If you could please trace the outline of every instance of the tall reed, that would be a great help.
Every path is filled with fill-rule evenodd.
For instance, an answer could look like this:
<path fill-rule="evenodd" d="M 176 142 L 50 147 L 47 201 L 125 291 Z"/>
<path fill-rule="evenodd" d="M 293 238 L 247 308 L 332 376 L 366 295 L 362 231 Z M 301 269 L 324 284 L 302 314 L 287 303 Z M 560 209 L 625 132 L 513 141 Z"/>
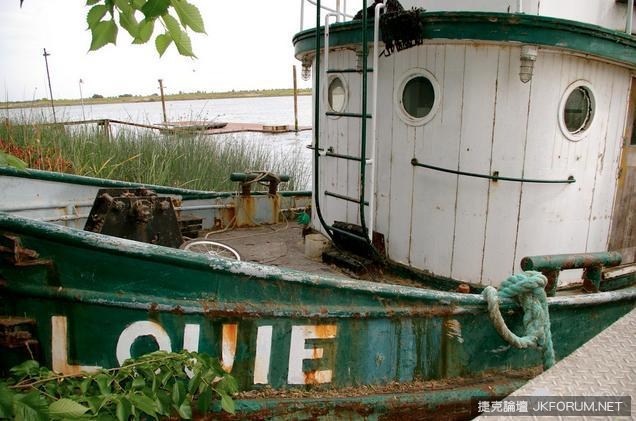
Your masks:
<path fill-rule="evenodd" d="M 288 190 L 307 189 L 310 177 L 310 167 L 298 149 L 280 153 L 244 135 L 216 135 L 212 136 L 189 134 L 164 135 L 146 130 L 120 128 L 111 136 L 101 128 L 90 126 L 63 127 L 40 124 L 14 124 L 6 120 L 0 127 L 0 148 L 15 154 L 15 150 L 28 151 L 39 151 L 40 155 L 53 156 L 59 165 L 48 168 L 44 166 L 39 168 L 97 177 L 151 184 L 167 185 L 202 190 L 227 191 L 236 189 L 236 184 L 229 181 L 230 173 L 251 170 L 266 170 L 291 176 L 290 182 L 281 184 L 281 188 Z M 27 153 L 20 157 L 33 167 L 37 162 L 28 158 Z"/>

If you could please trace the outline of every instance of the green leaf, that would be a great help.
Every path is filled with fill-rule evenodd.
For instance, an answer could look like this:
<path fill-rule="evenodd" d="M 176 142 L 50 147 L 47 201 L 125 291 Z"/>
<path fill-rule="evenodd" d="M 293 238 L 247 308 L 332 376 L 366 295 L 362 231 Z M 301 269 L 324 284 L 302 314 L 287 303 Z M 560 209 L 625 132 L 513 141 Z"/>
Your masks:
<path fill-rule="evenodd" d="M 11 374 L 19 378 L 37 376 L 39 372 L 40 366 L 38 362 L 34 360 L 28 360 L 10 369 Z M 4 156 L 7 160 L 12 157 L 20 161 L 19 159 L 3 152 L 0 152 L 0 157 Z"/>
<path fill-rule="evenodd" d="M 172 2 L 172 4 L 184 28 L 189 27 L 194 31 L 200 33 L 205 33 L 204 22 L 198 8 L 184 0 Z"/>
<path fill-rule="evenodd" d="M 185 387 L 183 383 L 179 381 L 178 381 L 173 384 L 172 393 L 172 400 L 174 404 L 178 406 L 182 403 L 186 396 Z"/>
<path fill-rule="evenodd" d="M 150 398 L 142 394 L 134 394 L 129 397 L 132 405 L 149 415 L 156 418 L 156 411 L 155 407 L 156 403 Z"/>
<path fill-rule="evenodd" d="M 154 30 L 154 19 L 143 19 L 139 24 L 138 31 L 135 39 L 132 44 L 143 44 L 149 41 L 151 37 Z"/>
<path fill-rule="evenodd" d="M 86 6 L 89 6 L 94 5 L 98 3 L 103 0 L 87 0 L 86 2 Z"/>
<path fill-rule="evenodd" d="M 189 381 L 188 384 L 188 392 L 191 393 L 195 393 L 201 383 L 201 373 L 200 371 L 196 371 L 195 373 Z"/>
<path fill-rule="evenodd" d="M 117 8 L 122 12 L 126 13 L 131 12 L 133 11 L 130 3 L 129 0 L 114 0 L 114 2 Z"/>
<path fill-rule="evenodd" d="M 142 389 L 144 388 L 146 384 L 145 380 L 142 376 L 138 376 L 134 378 L 132 384 L 132 388 L 138 390 L 138 389 Z"/>
<path fill-rule="evenodd" d="M 172 37 L 167 33 L 165 34 L 161 34 L 156 37 L 155 41 L 155 45 L 158 52 L 160 56 L 162 56 L 172 41 Z"/>
<path fill-rule="evenodd" d="M 86 20 L 89 28 L 95 27 L 97 23 L 101 21 L 101 20 L 108 11 L 107 5 L 99 4 L 92 7 L 87 14 Z"/>
<path fill-rule="evenodd" d="M 207 413 L 207 412 L 211 406 L 213 399 L 213 391 L 209 388 L 204 389 L 206 390 L 201 391 L 198 398 L 197 407 L 201 413 Z"/>
<path fill-rule="evenodd" d="M 56 382 L 49 382 L 44 385 L 44 389 L 46 393 L 52 396 L 62 396 L 57 394 L 60 392 L 60 383 Z"/>
<path fill-rule="evenodd" d="M 92 36 L 92 40 L 91 45 L 89 51 L 94 51 L 110 43 L 115 44 L 117 36 L 118 28 L 114 20 L 109 20 L 107 21 L 102 21 L 98 22 L 95 26 L 91 28 Z"/>
<path fill-rule="evenodd" d="M 171 37 L 172 38 L 179 53 L 184 56 L 195 57 L 192 48 L 191 42 L 189 37 L 185 31 L 181 30 L 179 23 L 173 16 L 167 14 L 162 16 L 162 19 L 166 26 Z"/>
<path fill-rule="evenodd" d="M 0 419 L 12 418 L 13 412 L 13 402 L 14 392 L 4 383 L 0 383 Z"/>
<path fill-rule="evenodd" d="M 139 28 L 139 24 L 136 19 L 134 15 L 134 10 L 130 7 L 128 11 L 121 11 L 119 15 L 119 20 L 121 27 L 125 29 L 134 39 L 138 37 Z"/>
<path fill-rule="evenodd" d="M 144 14 L 146 18 L 155 18 L 163 15 L 167 13 L 170 5 L 170 0 L 148 0 L 145 5 L 141 8 L 141 12 Z"/>
<path fill-rule="evenodd" d="M 49 416 L 55 419 L 62 418 L 77 418 L 81 416 L 90 409 L 72 400 L 66 398 L 62 398 L 54 402 L 49 405 Z"/>
<path fill-rule="evenodd" d="M 185 400 L 178 408 L 177 412 L 182 419 L 192 419 L 192 408 L 189 400 Z"/>
<path fill-rule="evenodd" d="M 105 374 L 98 374 L 94 379 L 98 386 L 101 394 L 103 395 L 107 395 L 111 394 L 111 378 L 109 375 Z"/>
<path fill-rule="evenodd" d="M 221 406 L 223 410 L 231 414 L 235 414 L 235 403 L 231 398 L 230 396 L 225 393 L 220 393 L 221 399 Z"/>
<path fill-rule="evenodd" d="M 20 421 L 43 421 L 48 420 L 47 411 L 47 403 L 44 398 L 37 392 L 32 392 L 26 395 L 16 395 L 13 402 L 15 420 Z"/>
<path fill-rule="evenodd" d="M 159 414 L 165 415 L 169 415 L 172 407 L 172 402 L 170 397 L 167 393 L 162 390 L 160 390 L 155 393 L 155 406 Z"/>
<path fill-rule="evenodd" d="M 220 391 L 228 394 L 232 394 L 238 392 L 238 385 L 235 378 L 229 375 L 224 375 L 222 379 L 218 383 L 215 388 Z"/>
<path fill-rule="evenodd" d="M 140 10 L 145 5 L 146 1 L 147 0 L 132 0 L 131 4 L 135 9 Z"/>
<path fill-rule="evenodd" d="M 93 414 L 97 414 L 102 406 L 105 400 L 105 396 L 85 396 L 85 400 Z"/>
<path fill-rule="evenodd" d="M 125 398 L 120 398 L 117 403 L 116 410 L 117 419 L 120 421 L 128 421 L 132 413 L 132 405 L 129 400 Z"/>
<path fill-rule="evenodd" d="M 92 382 L 92 379 L 90 378 L 85 378 L 80 384 L 80 390 L 82 394 L 82 395 L 86 395 L 90 386 Z"/>

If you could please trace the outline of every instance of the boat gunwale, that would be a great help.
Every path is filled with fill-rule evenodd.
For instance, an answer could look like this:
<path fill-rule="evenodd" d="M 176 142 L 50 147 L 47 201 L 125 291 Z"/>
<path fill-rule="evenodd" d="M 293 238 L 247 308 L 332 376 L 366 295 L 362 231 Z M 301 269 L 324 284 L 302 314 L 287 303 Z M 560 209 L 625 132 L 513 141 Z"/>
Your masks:
<path fill-rule="evenodd" d="M 487 304 L 481 295 L 444 291 L 350 279 L 327 275 L 319 275 L 297 270 L 244 261 L 233 261 L 220 258 L 212 258 L 183 250 L 104 235 L 6 213 L 0 211 L 0 231 L 42 238 L 74 247 L 95 250 L 113 255 L 124 255 L 128 257 L 197 270 L 224 272 L 228 274 L 258 279 L 263 282 L 276 282 L 280 281 L 299 284 L 312 287 L 341 290 L 374 297 L 413 301 L 412 305 L 432 304 L 447 307 L 449 313 L 477 312 L 486 311 Z M 594 305 L 619 301 L 636 299 L 636 287 L 629 287 L 622 290 L 553 297 L 547 298 L 550 308 Z M 61 293 L 65 295 L 74 291 L 76 295 L 69 295 L 69 299 L 77 299 L 77 289 L 55 287 L 49 292 L 59 298 Z M 112 297 L 113 302 L 125 302 L 120 294 L 108 292 L 99 302 L 108 301 L 107 297 Z M 502 300 L 502 309 L 519 307 L 513 300 Z M 164 297 L 166 308 L 174 309 L 176 300 Z M 389 312 L 394 313 L 396 306 L 382 305 L 385 311 L 379 312 L 384 315 Z M 162 297 L 148 297 L 148 306 L 163 300 Z M 185 299 L 182 306 L 189 302 L 204 302 L 205 300 Z M 413 313 L 411 305 L 404 304 L 405 308 L 410 309 L 409 314 Z M 431 310 L 422 309 L 426 313 L 439 313 Z M 327 316 L 324 309 L 319 312 L 321 316 Z M 139 307 L 139 300 L 134 300 L 134 305 Z M 262 315 L 261 308 L 254 312 Z"/>
<path fill-rule="evenodd" d="M 72 174 L 32 169 L 21 169 L 0 166 L 0 176 L 6 176 L 64 183 L 88 186 L 93 186 L 97 188 L 144 188 L 152 190 L 160 194 L 178 195 L 187 200 L 204 199 L 231 198 L 235 196 L 235 192 L 223 192 L 207 191 L 188 189 L 183 188 L 131 182 L 119 180 L 112 180 Z M 307 197 L 311 196 L 311 191 L 277 191 L 282 197 Z M 267 195 L 267 192 L 260 192 L 254 191 L 252 195 Z"/>

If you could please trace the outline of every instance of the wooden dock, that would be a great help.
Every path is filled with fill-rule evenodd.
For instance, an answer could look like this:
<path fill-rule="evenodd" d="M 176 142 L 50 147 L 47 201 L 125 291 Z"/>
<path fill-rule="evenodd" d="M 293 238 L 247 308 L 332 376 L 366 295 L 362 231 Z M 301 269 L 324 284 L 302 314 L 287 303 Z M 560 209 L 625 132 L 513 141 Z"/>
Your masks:
<path fill-rule="evenodd" d="M 47 124 L 56 126 L 79 125 L 96 124 L 101 127 L 108 133 L 110 132 L 110 127 L 115 124 L 157 130 L 162 133 L 166 134 L 185 133 L 193 133 L 209 135 L 248 132 L 256 132 L 274 134 L 311 130 L 312 126 L 276 125 L 269 125 L 257 123 L 189 121 L 161 123 L 159 124 L 143 124 L 111 119 L 95 119 L 89 120 L 71 121 Z"/>
<path fill-rule="evenodd" d="M 300 126 L 296 129 L 293 125 L 267 125 L 255 123 L 244 123 L 238 122 L 216 123 L 207 124 L 199 122 L 178 122 L 160 126 L 159 130 L 164 133 L 194 132 L 208 135 L 247 132 L 253 132 L 268 133 L 272 134 L 311 130 L 311 126 Z"/>

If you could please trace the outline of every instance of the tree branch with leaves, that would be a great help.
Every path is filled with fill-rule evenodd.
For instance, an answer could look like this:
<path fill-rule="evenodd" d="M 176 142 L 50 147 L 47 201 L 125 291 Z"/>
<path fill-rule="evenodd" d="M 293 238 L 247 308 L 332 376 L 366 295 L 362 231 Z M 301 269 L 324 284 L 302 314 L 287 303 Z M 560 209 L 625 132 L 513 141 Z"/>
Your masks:
<path fill-rule="evenodd" d="M 87 4 L 90 8 L 87 15 L 87 23 L 92 36 L 90 51 L 97 50 L 109 44 L 116 44 L 119 28 L 124 29 L 133 39 L 133 44 L 144 44 L 150 41 L 158 24 L 162 26 L 161 32 L 155 38 L 154 42 L 158 53 L 161 57 L 170 45 L 174 44 L 180 55 L 191 57 L 196 57 L 193 51 L 190 37 L 187 33 L 188 29 L 198 33 L 205 33 L 204 23 L 198 8 L 184 0 L 87 0 Z"/>

